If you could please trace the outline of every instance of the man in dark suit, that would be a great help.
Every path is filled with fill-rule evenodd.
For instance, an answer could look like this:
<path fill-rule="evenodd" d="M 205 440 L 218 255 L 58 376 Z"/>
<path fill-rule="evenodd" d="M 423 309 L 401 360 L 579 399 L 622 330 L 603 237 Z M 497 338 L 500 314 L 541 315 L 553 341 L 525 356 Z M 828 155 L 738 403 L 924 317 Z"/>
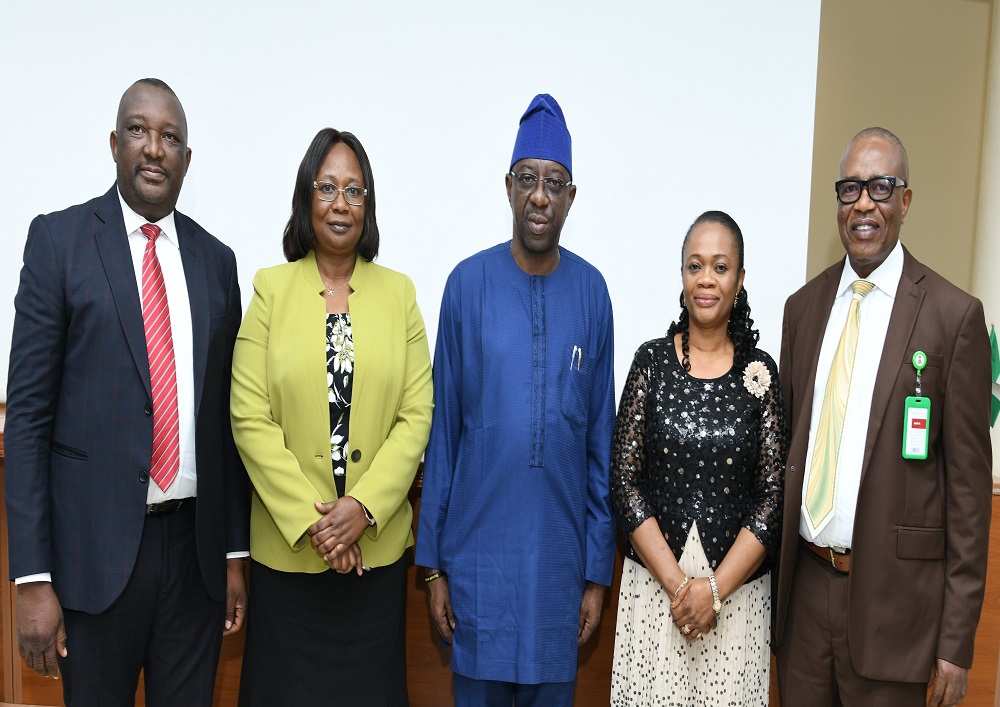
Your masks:
<path fill-rule="evenodd" d="M 15 305 L 6 417 L 6 489 L 11 577 L 18 583 L 18 649 L 28 665 L 43 675 L 62 673 L 67 705 L 125 705 L 133 703 L 140 668 L 144 671 L 147 705 L 210 705 L 222 636 L 240 629 L 247 597 L 242 567 L 248 546 L 248 490 L 246 476 L 231 437 L 228 407 L 232 350 L 242 314 L 234 252 L 174 208 L 191 158 L 184 111 L 172 89 L 158 79 L 142 79 L 123 94 L 110 144 L 117 167 L 117 183 L 102 197 L 31 221 Z"/>
<path fill-rule="evenodd" d="M 989 431 L 990 357 L 982 304 L 915 259 L 897 240 L 912 197 L 906 152 L 897 137 L 883 128 L 871 128 L 857 134 L 842 157 L 837 188 L 839 233 L 848 256 L 792 294 L 785 306 L 780 373 L 792 431 L 786 473 L 783 534 L 777 579 L 774 635 L 782 706 L 786 707 L 836 705 L 955 705 L 964 697 L 984 592 L 991 508 L 991 453 Z M 921 411 L 929 398 L 929 418 Z"/>

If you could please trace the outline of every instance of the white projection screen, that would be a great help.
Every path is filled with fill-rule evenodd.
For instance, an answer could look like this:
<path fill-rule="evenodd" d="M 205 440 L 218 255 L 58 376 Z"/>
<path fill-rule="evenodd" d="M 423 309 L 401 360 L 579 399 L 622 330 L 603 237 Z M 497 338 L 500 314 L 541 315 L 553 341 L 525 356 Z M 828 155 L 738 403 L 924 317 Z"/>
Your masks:
<path fill-rule="evenodd" d="M 503 185 L 520 116 L 535 93 L 550 93 L 562 104 L 573 139 L 574 180 L 579 190 L 560 243 L 598 266 L 607 280 L 615 309 L 616 387 L 620 389 L 637 345 L 664 332 L 678 313 L 681 241 L 690 222 L 707 208 L 728 211 L 742 227 L 746 241 L 746 285 L 764 348 L 777 359 L 783 302 L 805 277 L 820 0 L 613 2 L 336 2 L 218 3 L 183 0 L 170 4 L 9 2 L 3 13 L 0 65 L 3 69 L 0 141 L 5 168 L 0 193 L 0 357 L 4 391 L 22 250 L 31 218 L 104 194 L 116 177 L 109 146 L 119 97 L 134 79 L 158 76 L 173 87 L 185 107 L 193 156 L 178 207 L 236 250 L 245 307 L 255 270 L 283 261 L 280 239 L 289 211 L 295 171 L 312 137 L 323 126 L 352 131 L 361 139 L 373 163 L 382 243 L 378 263 L 407 273 L 414 280 L 433 349 L 440 299 L 447 275 L 458 260 L 511 237 L 511 216 Z"/>

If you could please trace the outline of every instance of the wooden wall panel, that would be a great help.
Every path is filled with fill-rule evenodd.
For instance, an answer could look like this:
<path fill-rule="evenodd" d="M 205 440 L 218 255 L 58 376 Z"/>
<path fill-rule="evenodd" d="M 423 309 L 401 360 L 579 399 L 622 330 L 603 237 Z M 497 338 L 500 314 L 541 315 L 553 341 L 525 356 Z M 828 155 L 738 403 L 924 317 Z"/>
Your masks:
<path fill-rule="evenodd" d="M 15 640 L 15 632 L 10 618 L 14 616 L 11 594 L 13 585 L 7 581 L 9 571 L 7 551 L 7 535 L 6 506 L 4 502 L 3 447 L 3 430 L 5 419 L 5 406 L 0 406 L 0 574 L 0 625 L 0 661 L 2 665 L 0 672 L 0 700 L 9 701 L 13 699 L 13 682 L 14 670 L 18 656 Z"/>
<path fill-rule="evenodd" d="M 998 677 L 998 657 L 1000 657 L 1000 496 L 994 495 L 989 543 L 990 548 L 985 597 L 981 618 L 976 637 L 974 659 L 969 675 L 969 686 L 968 695 L 962 703 L 963 707 L 993 707 L 996 703 L 996 689 Z"/>

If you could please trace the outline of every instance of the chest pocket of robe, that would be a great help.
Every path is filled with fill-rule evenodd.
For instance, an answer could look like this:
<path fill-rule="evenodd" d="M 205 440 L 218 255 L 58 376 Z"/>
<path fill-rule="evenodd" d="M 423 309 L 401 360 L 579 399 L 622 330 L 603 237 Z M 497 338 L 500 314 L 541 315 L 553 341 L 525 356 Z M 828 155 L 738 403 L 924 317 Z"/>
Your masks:
<path fill-rule="evenodd" d="M 567 347 L 565 351 L 561 351 L 556 359 L 559 363 L 560 369 L 557 377 L 560 397 L 559 402 L 561 411 L 565 419 L 574 427 L 585 427 L 589 416 L 589 402 L 593 381 L 594 361 L 588 359 L 588 353 L 581 345 Z"/>

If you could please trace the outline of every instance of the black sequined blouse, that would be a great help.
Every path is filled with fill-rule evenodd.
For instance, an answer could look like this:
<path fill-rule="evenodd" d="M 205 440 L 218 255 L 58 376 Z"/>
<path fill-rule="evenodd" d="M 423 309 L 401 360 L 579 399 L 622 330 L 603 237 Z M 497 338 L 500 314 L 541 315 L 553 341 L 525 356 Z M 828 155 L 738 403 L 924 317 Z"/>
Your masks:
<path fill-rule="evenodd" d="M 765 574 L 773 563 L 780 540 L 784 474 L 788 437 L 776 365 L 768 354 L 755 348 L 748 368 L 758 379 L 745 384 L 745 371 L 734 368 L 718 379 L 696 379 L 682 368 L 670 337 L 646 342 L 637 350 L 622 393 L 612 445 L 611 497 L 618 524 L 628 536 L 649 517 L 655 517 L 678 561 L 692 523 L 696 521 L 705 554 L 714 570 L 721 563 L 743 526 L 749 529 L 767 550 L 767 558 L 748 582 Z M 628 544 L 627 556 L 642 563 L 632 547 Z M 748 385 L 760 395 L 751 394 Z"/>

